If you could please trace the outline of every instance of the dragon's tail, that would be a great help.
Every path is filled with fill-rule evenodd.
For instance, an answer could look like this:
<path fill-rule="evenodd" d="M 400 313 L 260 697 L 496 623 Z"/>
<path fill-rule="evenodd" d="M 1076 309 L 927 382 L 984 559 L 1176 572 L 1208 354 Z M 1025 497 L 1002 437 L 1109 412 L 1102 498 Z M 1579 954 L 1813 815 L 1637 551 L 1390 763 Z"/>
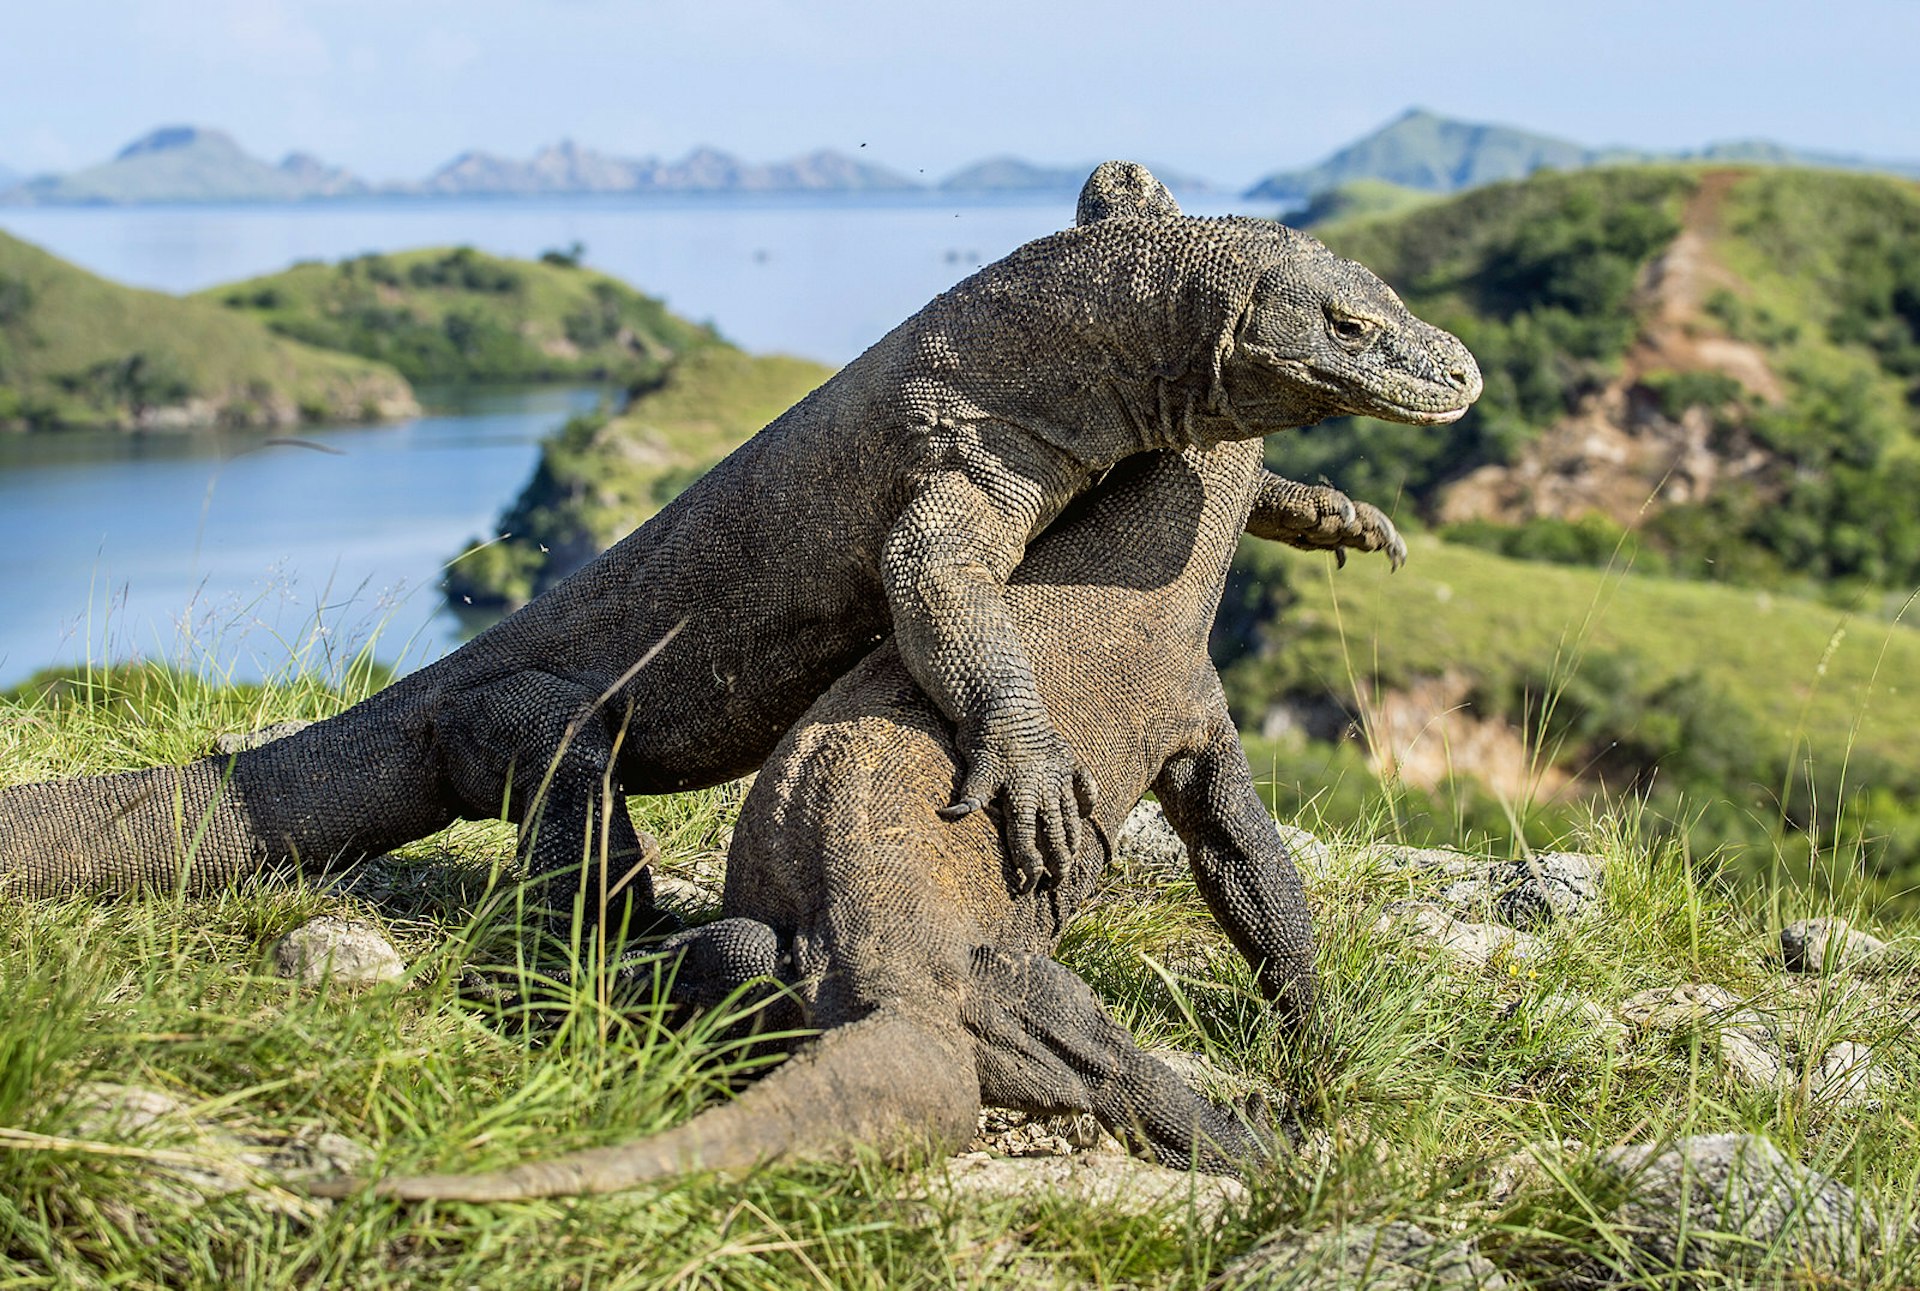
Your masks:
<path fill-rule="evenodd" d="M 485 1174 L 401 1177 L 371 1181 L 343 1178 L 306 1186 L 315 1195 L 345 1198 L 369 1188 L 376 1195 L 409 1200 L 443 1199 L 484 1202 L 611 1192 L 686 1172 L 741 1170 L 785 1156 L 838 1158 L 864 1146 L 893 1154 L 928 1144 L 955 1146 L 973 1132 L 980 1102 L 972 1048 L 961 1031 L 922 1023 L 885 1008 L 859 1022 L 826 1032 L 732 1102 L 703 1112 L 685 1125 L 636 1142 L 582 1151 Z"/>
<path fill-rule="evenodd" d="M 266 857 L 230 783 L 229 759 L 219 758 L 173 767 L 0 788 L 0 893 L 29 897 L 71 892 L 202 891 L 217 888 L 259 867 Z"/>
<path fill-rule="evenodd" d="M 416 715 L 420 705 L 404 682 L 334 718 L 231 755 L 214 756 L 181 766 L 0 788 L 0 895 L 29 897 L 82 892 L 213 892 L 278 861 L 317 864 L 354 860 L 429 834 L 454 819 L 454 806 L 438 786 L 430 733 Z"/>

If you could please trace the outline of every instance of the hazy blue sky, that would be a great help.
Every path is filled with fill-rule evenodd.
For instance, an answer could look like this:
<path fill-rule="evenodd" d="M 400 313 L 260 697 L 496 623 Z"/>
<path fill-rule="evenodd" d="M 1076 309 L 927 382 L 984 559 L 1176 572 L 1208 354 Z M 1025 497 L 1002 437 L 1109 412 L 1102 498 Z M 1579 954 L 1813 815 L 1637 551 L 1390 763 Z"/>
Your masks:
<path fill-rule="evenodd" d="M 1285 3 L 1002 0 L 898 0 L 886 4 L 766 0 L 6 0 L 0 63 L 0 165 L 35 171 L 88 165 L 161 122 L 218 126 L 269 158 L 300 147 L 376 179 L 415 178 L 471 146 L 520 155 L 563 136 L 614 153 L 675 155 L 704 142 L 762 161 L 831 145 L 934 178 L 978 157 L 1007 151 L 1058 164 L 1127 155 L 1234 183 L 1314 159 L 1414 103 L 1464 118 L 1512 123 L 1589 142 L 1665 148 L 1754 135 L 1811 147 L 1920 159 L 1920 0 L 1714 3 L 1638 0 L 1595 5 L 1418 0 Z"/>

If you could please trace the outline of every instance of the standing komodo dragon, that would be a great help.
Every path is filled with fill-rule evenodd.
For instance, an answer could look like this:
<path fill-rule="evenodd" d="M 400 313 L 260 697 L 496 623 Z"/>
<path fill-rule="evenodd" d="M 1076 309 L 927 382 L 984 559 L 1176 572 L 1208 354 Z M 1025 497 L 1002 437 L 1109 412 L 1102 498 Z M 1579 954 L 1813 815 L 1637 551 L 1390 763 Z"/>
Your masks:
<path fill-rule="evenodd" d="M 1016 863 L 985 814 L 954 824 L 939 816 L 961 756 L 950 726 L 918 687 L 892 641 L 873 652 L 822 697 L 783 740 L 749 792 L 732 838 L 721 921 L 670 938 L 667 958 L 679 997 L 711 1001 L 759 976 L 788 983 L 803 1006 L 799 1024 L 824 1033 L 734 1101 L 654 1138 L 479 1175 L 381 1179 L 381 1196 L 489 1201 L 612 1190 L 696 1168 L 740 1169 L 789 1153 L 834 1156 L 861 1145 L 886 1149 L 965 1142 L 981 1103 L 1036 1112 L 1089 1112 L 1169 1165 L 1227 1172 L 1266 1146 L 1238 1117 L 1199 1098 L 1109 1017 L 1086 984 L 1050 957 L 1058 937 L 1103 870 L 1103 843 L 1145 789 L 1154 789 L 1187 847 L 1199 889 L 1270 999 L 1298 1018 L 1313 993 L 1310 925 L 1299 877 L 1256 790 L 1206 645 L 1238 535 L 1285 532 L 1302 488 L 1262 470 L 1257 442 L 1132 458 L 1034 544 L 1007 593 L 1043 701 L 1098 786 L 1097 830 L 1059 885 L 1019 888 Z M 1389 521 L 1362 505 L 1363 546 L 1405 557 Z M 368 1185 L 344 1178 L 320 1186 L 325 1195 L 344 1196 Z"/>
<path fill-rule="evenodd" d="M 429 834 L 461 816 L 506 816 L 522 824 L 523 849 L 534 873 L 580 875 L 584 858 L 598 858 L 601 888 L 648 898 L 651 886 L 622 796 L 720 783 L 757 767 L 798 714 L 891 630 L 908 672 L 956 728 L 961 770 L 946 791 L 953 815 L 1001 798 L 1007 841 L 1023 884 L 1074 851 L 1092 787 L 1050 721 L 1005 601 L 1005 583 L 1031 539 L 1114 462 L 1145 449 L 1211 448 L 1351 412 L 1422 425 L 1454 421 L 1480 391 L 1478 368 L 1457 339 L 1413 317 L 1377 277 L 1305 235 L 1261 220 L 1106 218 L 1031 242 L 944 293 L 729 456 L 654 517 L 573 576 L 462 647 L 335 717 L 256 750 L 170 768 L 0 790 L 0 893 L 215 888 L 277 861 L 354 860 Z M 564 881 L 549 904 L 568 905 Z"/>

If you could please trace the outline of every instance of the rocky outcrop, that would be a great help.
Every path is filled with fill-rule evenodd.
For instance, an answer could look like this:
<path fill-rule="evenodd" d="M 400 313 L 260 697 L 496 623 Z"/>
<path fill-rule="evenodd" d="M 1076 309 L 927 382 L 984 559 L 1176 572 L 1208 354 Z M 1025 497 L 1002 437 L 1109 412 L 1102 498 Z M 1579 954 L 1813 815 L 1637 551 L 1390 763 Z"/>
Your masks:
<path fill-rule="evenodd" d="M 280 938 L 273 946 L 272 956 L 277 974 L 309 986 L 364 987 L 395 981 L 405 976 L 405 965 L 392 945 L 372 924 L 333 917 L 318 917 Z"/>
<path fill-rule="evenodd" d="M 1783 963 L 1788 972 L 1812 974 L 1848 971 L 1869 971 L 1888 966 L 1891 961 L 1891 949 L 1886 942 L 1853 928 L 1847 921 L 1836 918 L 1809 918 L 1790 923 L 1780 932 L 1780 949 Z"/>
<path fill-rule="evenodd" d="M 196 1111 L 188 1102 L 164 1090 L 95 1080 L 79 1086 L 73 1093 L 66 1146 L 82 1150 L 101 1145 L 115 1149 L 130 1144 L 141 1150 L 113 1155 L 134 1161 L 146 1191 L 190 1208 L 232 1193 L 245 1193 L 270 1210 L 301 1216 L 326 1203 L 298 1199 L 285 1191 L 283 1186 L 363 1169 L 373 1154 L 344 1136 L 312 1126 L 296 1131 L 233 1128 Z M 130 1232 L 144 1223 L 144 1217 L 129 1210 L 124 1217 Z"/>
<path fill-rule="evenodd" d="M 1381 1224 L 1359 1224 L 1269 1240 L 1229 1264 L 1209 1291 L 1307 1291 L 1311 1288 L 1334 1287 L 1386 1291 L 1503 1291 L 1509 1284 L 1500 1272 L 1468 1242 L 1438 1238 L 1415 1224 L 1398 1221 Z"/>
<path fill-rule="evenodd" d="M 1724 1134 L 1689 1137 L 1670 1144 L 1636 1145 L 1603 1151 L 1593 1160 L 1601 1177 L 1626 1190 L 1627 1196 L 1605 1219 L 1605 1230 L 1624 1242 L 1625 1250 L 1588 1257 L 1573 1271 L 1575 1283 L 1602 1287 L 1629 1277 L 1672 1270 L 1710 1270 L 1718 1277 L 1740 1281 L 1772 1268 L 1830 1285 L 1848 1285 L 1862 1255 L 1880 1238 L 1881 1222 L 1849 1186 L 1788 1159 L 1767 1139 L 1749 1135 Z"/>

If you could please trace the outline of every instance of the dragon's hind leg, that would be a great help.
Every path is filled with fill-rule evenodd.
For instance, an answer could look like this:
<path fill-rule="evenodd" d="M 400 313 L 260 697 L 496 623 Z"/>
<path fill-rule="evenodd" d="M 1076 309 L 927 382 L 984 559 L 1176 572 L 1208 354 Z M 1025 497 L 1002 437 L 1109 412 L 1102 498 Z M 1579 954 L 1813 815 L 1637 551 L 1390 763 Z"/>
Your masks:
<path fill-rule="evenodd" d="M 578 912 L 587 927 L 614 941 L 671 926 L 671 918 L 654 906 L 650 863 L 657 845 L 636 830 L 614 769 L 625 728 L 578 682 L 530 670 L 498 679 L 450 699 L 439 721 L 447 778 L 473 815 L 504 815 L 520 827 L 520 852 L 539 899 L 559 932 L 571 927 Z"/>
<path fill-rule="evenodd" d="M 1239 1114 L 1201 1099 L 1166 1065 L 1140 1049 L 1128 1032 L 1109 1016 L 1089 986 L 1064 966 L 1036 954 L 1011 954 L 984 947 L 975 952 L 973 980 L 963 1018 L 974 1039 L 982 1103 L 1036 1113 L 1091 1112 L 1108 1129 L 1169 1166 L 1235 1174 L 1243 1163 L 1271 1155 L 1275 1142 L 1269 1130 L 1252 1128 Z"/>

